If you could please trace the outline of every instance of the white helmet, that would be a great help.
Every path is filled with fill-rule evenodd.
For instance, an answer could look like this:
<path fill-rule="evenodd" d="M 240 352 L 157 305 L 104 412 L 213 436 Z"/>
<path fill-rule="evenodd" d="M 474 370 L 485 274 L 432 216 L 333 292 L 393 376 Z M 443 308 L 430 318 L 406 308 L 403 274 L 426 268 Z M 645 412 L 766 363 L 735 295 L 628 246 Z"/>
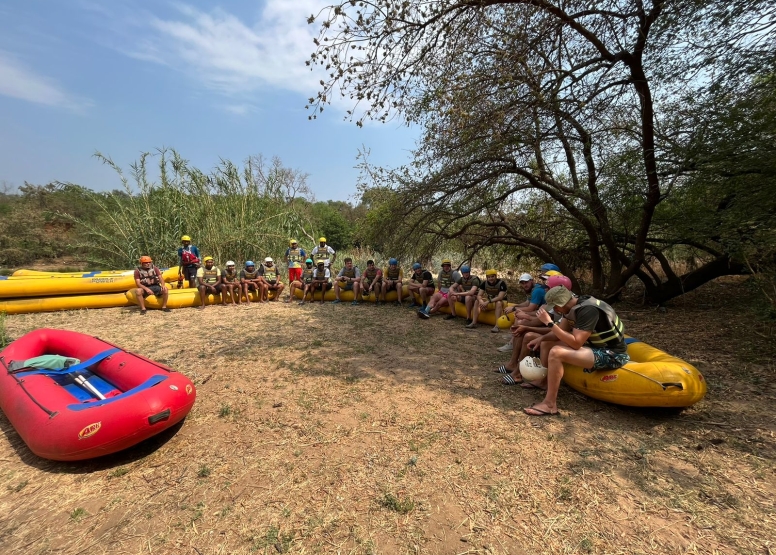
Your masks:
<path fill-rule="evenodd" d="M 227 261 L 226 264 L 227 268 L 229 266 L 235 266 L 235 262 L 230 260 L 231 261 Z"/>
<path fill-rule="evenodd" d="M 519 364 L 519 370 L 522 377 L 528 381 L 537 381 L 543 379 L 547 376 L 548 369 L 542 365 L 539 357 L 526 356 Z"/>
<path fill-rule="evenodd" d="M 265 260 L 265 262 L 274 262 L 272 257 L 266 257 Z"/>

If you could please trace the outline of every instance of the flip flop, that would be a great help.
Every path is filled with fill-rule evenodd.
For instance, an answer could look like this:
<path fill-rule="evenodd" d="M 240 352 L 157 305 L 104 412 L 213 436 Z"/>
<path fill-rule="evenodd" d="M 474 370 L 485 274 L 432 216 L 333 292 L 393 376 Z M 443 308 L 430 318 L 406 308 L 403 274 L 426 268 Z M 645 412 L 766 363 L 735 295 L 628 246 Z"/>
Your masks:
<path fill-rule="evenodd" d="M 507 369 L 505 365 L 500 365 L 499 368 L 494 371 L 495 373 L 504 374 L 511 374 L 511 370 Z"/>
<path fill-rule="evenodd" d="M 523 383 L 522 381 L 517 381 L 513 378 L 511 374 L 505 374 L 500 380 L 503 385 L 509 385 L 507 386 L 516 385 Z"/>
<path fill-rule="evenodd" d="M 559 416 L 561 415 L 560 411 L 552 412 L 546 411 L 535 407 L 534 405 L 530 407 L 524 408 L 524 412 L 529 416 L 541 417 L 552 416 Z M 534 411 L 539 414 L 533 414 L 527 411 L 530 410 Z"/>
<path fill-rule="evenodd" d="M 530 382 L 525 382 L 520 385 L 524 389 L 535 389 L 543 391 L 546 391 L 546 388 L 536 385 Z"/>

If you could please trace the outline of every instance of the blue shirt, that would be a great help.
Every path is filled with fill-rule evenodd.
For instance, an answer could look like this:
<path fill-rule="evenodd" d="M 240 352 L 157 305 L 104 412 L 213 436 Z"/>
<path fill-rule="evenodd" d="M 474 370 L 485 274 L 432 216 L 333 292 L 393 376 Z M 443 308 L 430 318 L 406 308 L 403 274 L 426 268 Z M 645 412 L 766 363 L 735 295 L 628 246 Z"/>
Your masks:
<path fill-rule="evenodd" d="M 538 308 L 545 304 L 545 296 L 546 290 L 544 286 L 540 284 L 534 284 L 530 297 L 530 304 L 536 305 Z"/>

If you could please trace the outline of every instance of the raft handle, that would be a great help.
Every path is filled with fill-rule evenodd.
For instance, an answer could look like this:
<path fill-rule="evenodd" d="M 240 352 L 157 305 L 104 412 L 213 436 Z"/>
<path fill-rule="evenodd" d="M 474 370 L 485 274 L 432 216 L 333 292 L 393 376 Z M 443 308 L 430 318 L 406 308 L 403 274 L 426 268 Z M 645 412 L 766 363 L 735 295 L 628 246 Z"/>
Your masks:
<path fill-rule="evenodd" d="M 684 384 L 676 382 L 678 383 L 661 383 L 661 385 L 664 391 L 669 387 L 675 387 L 679 389 L 680 390 L 684 390 L 683 385 Z"/>
<path fill-rule="evenodd" d="M 168 420 L 171 414 L 171 410 L 169 408 L 161 412 L 148 418 L 148 422 L 152 425 L 163 420 Z"/>

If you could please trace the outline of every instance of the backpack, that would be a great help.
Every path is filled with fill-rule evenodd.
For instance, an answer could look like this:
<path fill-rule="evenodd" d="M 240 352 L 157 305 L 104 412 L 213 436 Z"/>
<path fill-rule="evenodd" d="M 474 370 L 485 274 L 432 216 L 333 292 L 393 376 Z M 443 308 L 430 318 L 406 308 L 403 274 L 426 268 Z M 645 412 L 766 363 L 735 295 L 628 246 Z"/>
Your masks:
<path fill-rule="evenodd" d="M 192 252 L 188 250 L 183 250 L 181 257 L 181 261 L 183 265 L 188 265 L 199 264 L 200 262 L 199 258 Z"/>

